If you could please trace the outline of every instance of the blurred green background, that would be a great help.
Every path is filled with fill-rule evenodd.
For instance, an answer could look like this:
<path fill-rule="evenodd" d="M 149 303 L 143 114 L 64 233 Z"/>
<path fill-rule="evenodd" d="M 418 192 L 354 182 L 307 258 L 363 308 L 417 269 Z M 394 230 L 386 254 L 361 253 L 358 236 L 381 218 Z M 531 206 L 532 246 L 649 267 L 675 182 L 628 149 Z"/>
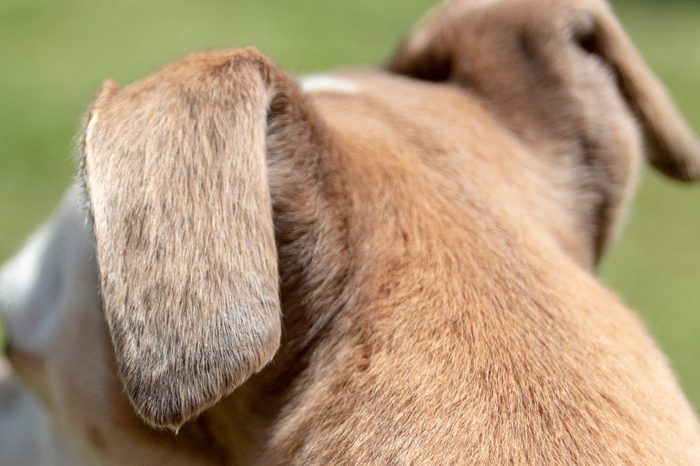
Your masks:
<path fill-rule="evenodd" d="M 103 79 L 111 77 L 123 85 L 149 74 L 155 68 L 187 52 L 203 48 L 254 45 L 293 73 L 306 73 L 340 66 L 375 64 L 388 55 L 399 39 L 435 1 L 431 0 L 270 0 L 266 1 L 102 0 L 0 0 L 0 263 L 18 249 L 28 234 L 49 215 L 74 176 L 72 139 L 82 115 Z M 694 405 L 700 408 L 700 187 L 681 186 L 646 171 L 624 234 L 601 268 L 604 281 L 621 294 L 631 306 L 639 310 L 670 359 Z M 647 60 L 669 88 L 692 125 L 700 131 L 700 1 L 624 0 L 613 3 L 622 21 Z"/>

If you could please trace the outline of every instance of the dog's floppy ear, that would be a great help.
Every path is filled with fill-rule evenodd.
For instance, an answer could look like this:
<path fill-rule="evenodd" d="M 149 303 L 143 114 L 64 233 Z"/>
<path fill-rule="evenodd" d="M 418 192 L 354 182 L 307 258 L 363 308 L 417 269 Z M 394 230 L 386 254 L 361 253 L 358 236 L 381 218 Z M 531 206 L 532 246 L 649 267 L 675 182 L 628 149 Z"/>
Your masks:
<path fill-rule="evenodd" d="M 295 86 L 282 72 L 253 49 L 195 54 L 168 66 L 151 77 L 123 89 L 107 81 L 88 114 L 82 145 L 82 175 L 93 225 L 101 283 L 101 291 L 121 377 L 130 400 L 140 416 L 151 425 L 176 429 L 185 421 L 215 403 L 271 360 L 279 345 L 281 328 L 277 260 L 266 164 L 266 128 L 270 101 Z"/>
<path fill-rule="evenodd" d="M 642 124 L 647 141 L 650 161 L 656 169 L 669 176 L 682 181 L 696 181 L 700 179 L 700 142 L 677 109 L 668 93 L 644 62 L 642 58 L 607 5 L 600 1 L 586 1 L 580 9 L 574 10 L 572 29 L 575 39 L 590 51 L 601 56 L 613 69 L 624 97 Z"/>
<path fill-rule="evenodd" d="M 649 159 L 658 170 L 678 180 L 691 181 L 700 179 L 700 143 L 677 109 L 663 86 L 647 67 L 604 0 L 448 0 L 434 10 L 404 43 L 388 63 L 389 70 L 421 79 L 454 82 L 484 94 L 491 105 L 503 104 L 511 114 L 505 117 L 513 119 L 512 111 L 524 108 L 539 112 L 536 106 L 549 106 L 546 126 L 559 125 L 567 104 L 552 94 L 576 81 L 581 69 L 573 51 L 575 46 L 598 57 L 614 75 L 619 92 L 636 118 L 646 138 Z M 520 118 L 519 123 L 532 118 L 531 114 Z"/>

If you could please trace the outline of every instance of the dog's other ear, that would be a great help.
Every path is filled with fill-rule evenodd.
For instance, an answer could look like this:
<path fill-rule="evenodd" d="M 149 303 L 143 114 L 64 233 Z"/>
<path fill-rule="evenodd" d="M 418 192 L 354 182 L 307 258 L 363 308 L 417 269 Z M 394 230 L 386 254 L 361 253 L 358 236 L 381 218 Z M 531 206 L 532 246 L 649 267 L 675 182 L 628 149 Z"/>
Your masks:
<path fill-rule="evenodd" d="M 122 89 L 107 81 L 87 117 L 82 146 L 82 175 L 93 224 L 102 295 L 120 374 L 128 395 L 139 415 L 149 424 L 174 429 L 227 394 L 270 361 L 279 346 L 281 328 L 277 260 L 266 161 L 266 129 L 269 103 L 280 94 L 297 92 L 295 85 L 276 66 L 252 49 L 195 54 L 168 66 L 149 78 Z M 285 102 L 301 97 L 284 95 Z"/>
<path fill-rule="evenodd" d="M 682 181 L 700 180 L 700 143 L 675 106 L 665 89 L 645 64 L 604 0 L 448 0 L 439 6 L 421 23 L 390 60 L 387 67 L 391 71 L 430 81 L 449 81 L 472 89 L 475 93 L 484 95 L 492 107 L 503 103 L 505 119 L 519 119 L 514 126 L 533 118 L 546 117 L 545 127 L 559 126 L 568 105 L 555 94 L 578 82 L 580 92 L 582 80 L 575 75 L 582 72 L 584 62 L 576 57 L 576 48 L 598 58 L 614 77 L 619 92 L 639 123 L 647 141 L 648 158 L 657 169 L 669 176 Z M 530 115 L 516 115 L 522 108 L 530 108 Z M 546 116 L 538 106 L 548 106 Z"/>
<path fill-rule="evenodd" d="M 642 125 L 648 146 L 649 158 L 654 167 L 666 175 L 681 181 L 696 181 L 700 179 L 700 142 L 677 109 L 667 91 L 646 65 L 640 55 L 607 5 L 601 1 L 590 1 L 583 2 L 582 8 L 574 12 L 572 19 L 572 30 L 575 40 L 588 51 L 600 56 L 613 69 L 624 97 Z"/>

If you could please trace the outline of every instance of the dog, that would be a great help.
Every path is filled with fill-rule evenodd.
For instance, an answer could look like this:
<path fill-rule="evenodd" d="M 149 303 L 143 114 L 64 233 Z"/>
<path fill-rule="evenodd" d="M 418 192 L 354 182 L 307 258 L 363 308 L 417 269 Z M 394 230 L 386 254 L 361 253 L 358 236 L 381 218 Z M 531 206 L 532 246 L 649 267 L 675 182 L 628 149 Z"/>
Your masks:
<path fill-rule="evenodd" d="M 429 13 L 379 71 L 347 70 L 297 81 L 254 48 L 193 54 L 128 87 L 106 81 L 87 114 L 80 140 L 80 186 L 73 186 L 53 218 L 0 273 L 0 300 L 7 321 L 12 365 L 87 464 L 674 464 L 700 465 L 700 426 L 664 357 L 636 315 L 595 278 L 595 266 L 616 237 L 644 157 L 659 171 L 682 182 L 700 180 L 700 144 L 656 78 L 650 73 L 604 0 L 448 0 Z"/>
<path fill-rule="evenodd" d="M 60 426 L 55 426 L 45 411 L 30 392 L 18 379 L 5 359 L 0 359 L 0 435 L 0 458 L 4 466 L 38 466 L 50 464 L 57 466 L 68 466 L 80 464 L 80 457 L 76 452 L 72 451 L 70 445 L 71 439 L 64 436 L 60 430 Z"/>

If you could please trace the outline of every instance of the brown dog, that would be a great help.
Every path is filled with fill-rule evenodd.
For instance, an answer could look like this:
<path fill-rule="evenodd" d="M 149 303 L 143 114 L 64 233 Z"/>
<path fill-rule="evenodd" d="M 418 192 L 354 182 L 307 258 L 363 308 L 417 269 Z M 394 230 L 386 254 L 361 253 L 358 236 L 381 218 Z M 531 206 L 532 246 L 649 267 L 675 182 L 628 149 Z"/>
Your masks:
<path fill-rule="evenodd" d="M 700 428 L 663 357 L 635 315 L 597 281 L 592 270 L 615 235 L 635 182 L 644 142 L 652 165 L 678 180 L 700 179 L 700 145 L 602 0 L 452 0 L 437 8 L 399 49 L 384 71 L 342 73 L 309 79 L 301 86 L 253 49 L 192 55 L 125 89 L 107 81 L 89 112 L 81 146 L 82 174 L 92 227 L 84 226 L 77 189 L 71 192 L 54 220 L 0 276 L 0 301 L 7 308 L 12 360 L 92 464 L 550 464 L 700 464 Z M 149 425 L 179 431 L 179 436 L 145 427 L 134 413 Z"/>

